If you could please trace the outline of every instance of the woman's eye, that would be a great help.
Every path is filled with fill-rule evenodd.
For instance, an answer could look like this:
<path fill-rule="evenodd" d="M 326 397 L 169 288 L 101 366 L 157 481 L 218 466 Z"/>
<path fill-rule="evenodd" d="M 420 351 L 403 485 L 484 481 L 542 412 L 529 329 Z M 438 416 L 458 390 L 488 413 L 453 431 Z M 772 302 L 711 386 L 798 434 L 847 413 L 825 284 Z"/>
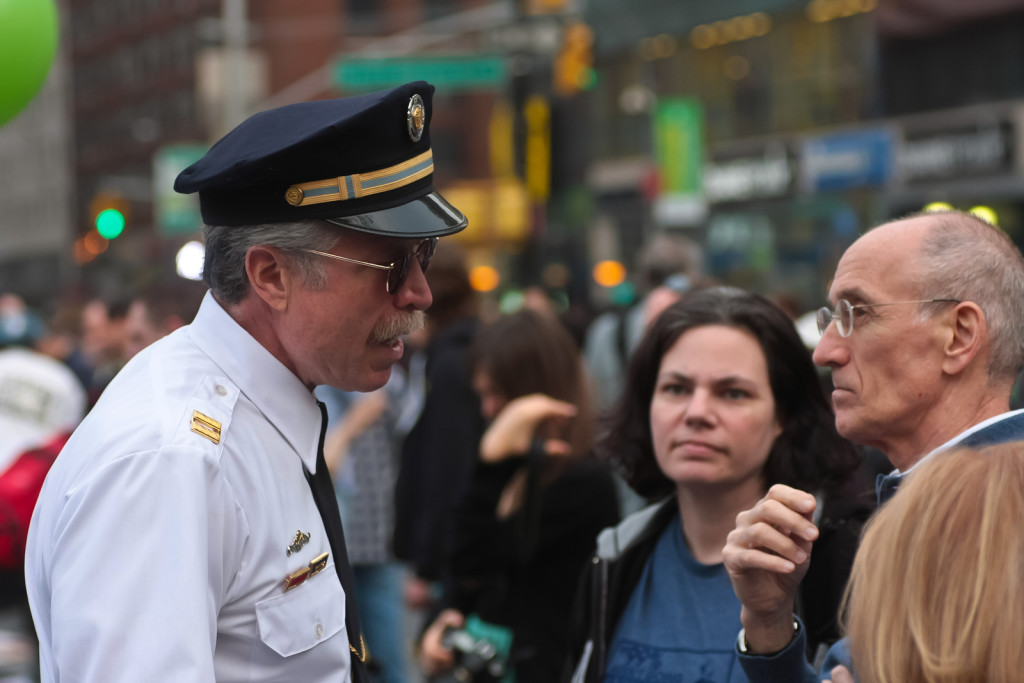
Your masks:
<path fill-rule="evenodd" d="M 662 385 L 661 388 L 662 393 L 675 396 L 676 395 L 684 395 L 688 390 L 685 385 L 678 383 L 668 383 Z"/>
<path fill-rule="evenodd" d="M 729 388 L 724 391 L 723 394 L 727 399 L 736 400 L 745 398 L 749 397 L 749 393 L 743 389 L 733 388 Z"/>

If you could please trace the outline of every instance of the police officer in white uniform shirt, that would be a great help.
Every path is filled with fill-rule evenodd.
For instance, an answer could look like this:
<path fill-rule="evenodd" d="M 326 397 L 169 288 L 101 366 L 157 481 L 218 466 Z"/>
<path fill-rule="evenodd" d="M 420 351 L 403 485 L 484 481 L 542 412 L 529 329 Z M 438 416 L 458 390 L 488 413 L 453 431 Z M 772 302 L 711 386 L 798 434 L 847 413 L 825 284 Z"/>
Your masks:
<path fill-rule="evenodd" d="M 27 554 L 27 585 L 39 639 L 42 681 L 149 682 L 162 681 L 366 681 L 366 650 L 359 633 L 336 503 L 320 453 L 325 418 L 311 391 L 319 384 L 366 392 L 383 386 L 403 351 L 401 337 L 419 326 L 432 297 L 423 275 L 438 237 L 462 230 L 466 218 L 434 191 L 429 133 L 433 87 L 418 81 L 390 90 L 353 97 L 292 105 L 254 115 L 213 146 L 205 157 L 179 175 L 175 190 L 199 193 L 206 245 L 204 279 L 210 288 L 193 323 L 158 341 L 132 359 L 110 385 L 54 463 L 33 516 Z"/>

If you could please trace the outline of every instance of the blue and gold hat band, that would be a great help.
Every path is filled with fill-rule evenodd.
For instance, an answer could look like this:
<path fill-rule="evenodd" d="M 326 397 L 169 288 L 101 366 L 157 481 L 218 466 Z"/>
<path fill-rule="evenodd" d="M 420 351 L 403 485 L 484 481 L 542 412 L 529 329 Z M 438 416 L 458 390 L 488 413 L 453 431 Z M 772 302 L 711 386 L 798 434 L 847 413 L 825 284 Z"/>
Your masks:
<path fill-rule="evenodd" d="M 429 175 L 433 172 L 432 150 L 427 151 L 399 164 L 375 171 L 348 175 L 316 181 L 295 184 L 289 187 L 285 194 L 286 201 L 291 205 L 297 207 L 359 198 L 403 187 Z"/>

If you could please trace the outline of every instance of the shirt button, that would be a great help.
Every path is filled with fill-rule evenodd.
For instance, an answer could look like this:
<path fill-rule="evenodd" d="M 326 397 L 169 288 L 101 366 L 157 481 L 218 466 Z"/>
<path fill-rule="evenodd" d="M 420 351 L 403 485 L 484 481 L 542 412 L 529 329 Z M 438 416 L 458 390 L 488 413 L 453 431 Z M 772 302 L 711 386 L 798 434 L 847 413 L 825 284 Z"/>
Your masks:
<path fill-rule="evenodd" d="M 318 623 L 315 627 L 315 635 L 318 640 L 322 639 L 324 631 L 323 625 Z"/>
<path fill-rule="evenodd" d="M 215 390 L 216 393 L 220 396 L 226 396 L 228 392 L 226 388 L 224 386 L 220 385 L 216 385 Z"/>

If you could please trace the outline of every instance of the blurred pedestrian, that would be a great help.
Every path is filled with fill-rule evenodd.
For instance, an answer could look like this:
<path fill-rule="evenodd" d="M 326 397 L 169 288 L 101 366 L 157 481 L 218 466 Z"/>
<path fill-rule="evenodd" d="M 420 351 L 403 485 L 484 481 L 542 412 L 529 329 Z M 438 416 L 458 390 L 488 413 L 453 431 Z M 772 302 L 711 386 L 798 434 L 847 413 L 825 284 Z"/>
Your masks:
<path fill-rule="evenodd" d="M 326 418 L 312 391 L 317 384 L 364 392 L 384 386 L 403 351 L 402 337 L 419 326 L 432 298 L 424 278 L 437 238 L 463 229 L 466 219 L 433 190 L 433 165 L 428 130 L 433 86 L 418 82 L 355 97 L 302 103 L 262 112 L 244 121 L 177 177 L 176 190 L 199 193 L 205 240 L 204 279 L 210 288 L 192 324 L 150 345 L 113 380 L 52 467 L 31 520 L 26 566 L 29 597 L 39 638 L 43 681 L 309 681 L 368 680 L 352 581 L 337 504 L 322 450 Z"/>
<path fill-rule="evenodd" d="M 81 347 L 82 306 L 71 302 L 59 302 L 46 324 L 42 336 L 36 339 L 33 346 L 38 351 L 67 365 L 76 375 L 83 387 L 88 387 L 92 377 L 92 368 Z"/>
<path fill-rule="evenodd" d="M 29 308 L 21 297 L 13 293 L 8 292 L 0 294 L 0 348 L 11 346 L 27 347 L 32 345 L 45 334 L 45 326 L 37 313 Z"/>
<path fill-rule="evenodd" d="M 857 485 L 850 482 L 859 460 L 852 445 L 839 437 L 810 357 L 786 314 L 764 298 L 738 289 L 716 288 L 696 292 L 665 310 L 654 322 L 633 355 L 622 400 L 599 447 L 599 453 L 616 463 L 637 493 L 662 500 L 601 534 L 596 555 L 579 592 L 582 605 L 575 620 L 573 646 L 574 681 L 703 680 L 738 683 L 748 680 L 737 665 L 733 646 L 741 611 L 722 560 L 722 550 L 737 513 L 750 507 L 774 484 L 784 482 L 817 491 L 835 518 L 827 547 L 814 560 L 820 575 L 805 603 L 824 606 L 808 620 L 814 641 L 837 638 L 836 613 L 860 526 L 871 511 L 870 498 L 855 515 Z"/>
<path fill-rule="evenodd" d="M 440 243 L 427 276 L 434 298 L 427 320 L 428 339 L 424 351 L 413 355 L 409 369 L 409 383 L 422 386 L 424 394 L 418 418 L 404 441 L 396 493 L 396 523 L 394 545 L 396 556 L 407 562 L 410 572 L 405 591 L 409 606 L 416 610 L 430 610 L 437 596 L 445 562 L 453 548 L 455 510 L 465 491 L 477 459 L 478 447 L 485 425 L 470 378 L 468 353 L 478 326 L 476 295 L 470 284 L 464 251 L 455 244 Z"/>
<path fill-rule="evenodd" d="M 641 339 L 647 327 L 663 309 L 702 281 L 703 253 L 700 246 L 687 238 L 667 233 L 659 233 L 643 246 L 637 257 L 636 276 L 639 297 L 636 303 L 627 309 L 611 311 L 603 314 L 594 320 L 585 338 L 584 355 L 589 372 L 594 380 L 598 410 L 607 410 L 615 405 L 623 389 L 630 355 Z"/>
<path fill-rule="evenodd" d="M 106 387 L 123 366 L 125 361 L 125 320 L 130 300 L 122 297 L 110 298 L 96 297 L 89 300 L 82 309 L 81 330 L 81 350 L 91 370 L 91 374 L 87 388 L 90 405 L 94 405 Z"/>
<path fill-rule="evenodd" d="M 205 288 L 199 283 L 180 279 L 176 282 L 150 284 L 133 296 L 127 310 L 124 326 L 125 343 L 124 354 L 126 361 L 158 339 L 191 322 L 199 308 Z"/>
<path fill-rule="evenodd" d="M 471 639 L 489 641 L 516 680 L 537 683 L 558 680 L 567 650 L 567 628 L 578 576 L 591 553 L 596 531 L 618 519 L 615 486 L 608 470 L 590 458 L 594 426 L 583 366 L 574 340 L 560 322 L 537 312 L 525 310 L 496 320 L 479 331 L 472 348 L 471 365 L 474 386 L 480 397 L 483 415 L 492 421 L 479 444 L 479 460 L 457 514 L 455 539 L 442 611 L 423 636 L 421 659 L 428 674 L 439 675 L 459 664 L 470 665 L 444 637 L 448 629 L 462 629 Z"/>

